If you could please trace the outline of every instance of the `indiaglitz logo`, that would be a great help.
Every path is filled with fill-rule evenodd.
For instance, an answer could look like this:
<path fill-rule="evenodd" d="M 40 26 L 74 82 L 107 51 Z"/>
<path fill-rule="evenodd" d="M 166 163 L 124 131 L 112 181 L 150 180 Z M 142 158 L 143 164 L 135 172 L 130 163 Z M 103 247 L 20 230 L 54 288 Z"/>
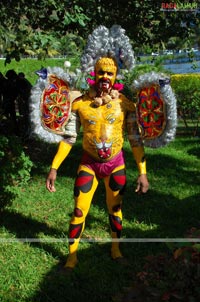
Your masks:
<path fill-rule="evenodd" d="M 178 2 L 162 2 L 161 5 L 161 11 L 198 11 L 198 3 L 196 2 L 191 2 L 193 3 L 187 2 L 182 2 L 184 3 Z"/>

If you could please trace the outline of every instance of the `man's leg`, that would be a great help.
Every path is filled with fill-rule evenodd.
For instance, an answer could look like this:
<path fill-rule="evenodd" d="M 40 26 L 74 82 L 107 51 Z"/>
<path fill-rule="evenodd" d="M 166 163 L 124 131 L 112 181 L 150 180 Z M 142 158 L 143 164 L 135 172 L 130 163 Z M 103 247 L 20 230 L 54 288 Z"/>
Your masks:
<path fill-rule="evenodd" d="M 89 210 L 93 196 L 98 184 L 94 171 L 93 171 L 86 167 L 82 165 L 80 165 L 78 170 L 78 174 L 75 183 L 74 191 L 75 205 L 74 213 L 70 223 L 69 232 L 69 255 L 66 262 L 65 267 L 74 268 L 78 261 L 77 258 L 77 251 L 81 235 L 84 229 L 85 224 L 85 220 Z"/>
<path fill-rule="evenodd" d="M 122 213 L 121 209 L 122 203 L 122 196 L 125 188 L 126 182 L 126 178 L 125 169 L 124 165 L 123 165 L 113 170 L 112 174 L 104 179 L 105 184 L 106 188 L 106 199 L 109 215 L 109 219 L 111 230 L 111 235 L 113 240 L 112 242 L 111 253 L 111 257 L 114 259 L 120 258 L 123 256 L 122 255 L 119 248 L 119 241 L 116 239 L 119 239 L 121 235 L 122 227 Z"/>

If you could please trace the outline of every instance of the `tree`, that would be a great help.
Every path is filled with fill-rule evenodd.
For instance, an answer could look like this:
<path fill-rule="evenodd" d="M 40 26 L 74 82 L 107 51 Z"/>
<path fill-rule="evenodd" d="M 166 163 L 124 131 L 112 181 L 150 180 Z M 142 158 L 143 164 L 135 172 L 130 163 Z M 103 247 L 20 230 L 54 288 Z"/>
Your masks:
<path fill-rule="evenodd" d="M 76 32 L 76 28 L 84 27 L 88 18 L 83 12 L 82 8 L 76 5 L 71 6 L 70 1 L 66 4 L 66 1 L 50 0 L 45 0 L 30 2 L 23 0 L 18 1 L 14 0 L 9 0 L 1 5 L 0 26 L 0 52 L 6 56 L 6 63 L 9 63 L 12 58 L 19 60 L 22 54 L 38 55 L 42 56 L 49 55 L 56 55 L 60 46 L 60 38 L 71 32 Z"/>
<path fill-rule="evenodd" d="M 181 45 L 181 43 L 190 44 L 191 39 L 198 44 L 197 35 L 200 29 L 199 10 L 192 11 L 188 10 L 184 11 L 162 11 L 162 0 L 151 1 L 147 0 L 126 1 L 126 3 L 122 0 L 86 0 L 37 0 L 30 2 L 23 0 L 8 0 L 1 4 L 0 27 L 0 52 L 6 56 L 8 62 L 13 58 L 19 61 L 21 54 L 44 55 L 56 55 L 60 50 L 60 39 L 67 35 L 72 34 L 82 37 L 84 40 L 92 30 L 100 24 L 109 27 L 114 24 L 119 24 L 125 29 L 133 44 L 134 49 L 141 51 L 145 47 L 149 46 L 149 49 L 164 47 L 171 37 L 178 37 Z M 74 35 L 71 35 L 72 40 Z"/>
<path fill-rule="evenodd" d="M 84 0 L 77 0 L 77 3 L 82 6 L 87 13 L 87 16 L 91 19 L 88 22 L 92 27 L 101 23 L 110 26 L 114 23 L 119 24 L 124 28 L 125 28 L 128 35 L 131 39 L 134 47 L 141 49 L 143 45 L 149 45 L 152 47 L 159 47 L 162 45 L 166 44 L 170 37 L 177 36 L 184 42 L 191 38 L 192 34 L 200 28 L 200 22 L 199 18 L 200 14 L 197 10 L 190 11 L 190 9 L 183 11 L 162 11 L 162 2 L 164 1 L 158 0 L 153 1 L 145 0 L 142 1 L 138 0 L 134 1 L 130 0 L 125 2 L 122 0 L 115 1 L 99 0 L 97 2 L 96 9 L 98 12 L 92 20 L 90 12 L 85 10 L 88 8 Z M 94 11 L 92 11 L 93 17 L 94 15 Z"/>

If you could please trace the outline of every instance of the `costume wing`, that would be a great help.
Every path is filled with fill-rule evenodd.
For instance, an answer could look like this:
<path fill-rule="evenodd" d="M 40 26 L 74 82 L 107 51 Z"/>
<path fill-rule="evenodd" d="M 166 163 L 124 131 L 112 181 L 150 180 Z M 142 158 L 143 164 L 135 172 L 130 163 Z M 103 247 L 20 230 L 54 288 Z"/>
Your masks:
<path fill-rule="evenodd" d="M 164 146 L 174 139 L 176 132 L 177 121 L 177 117 L 176 98 L 172 90 L 170 83 L 170 78 L 163 74 L 154 72 L 150 72 L 140 76 L 133 84 L 133 88 L 137 93 L 137 103 L 136 108 L 137 116 L 137 120 L 141 134 L 144 140 L 144 144 L 149 147 L 155 148 Z"/>
<path fill-rule="evenodd" d="M 32 129 L 32 133 L 37 136 L 41 139 L 45 141 L 50 143 L 54 143 L 58 142 L 62 139 L 65 134 L 65 127 L 67 124 L 70 117 L 71 109 L 71 105 L 73 100 L 76 96 L 80 95 L 80 92 L 76 92 L 70 88 L 74 79 L 67 73 L 62 69 L 57 67 L 52 68 L 44 68 L 37 72 L 36 72 L 40 77 L 36 84 L 32 88 L 30 100 L 30 117 Z"/>

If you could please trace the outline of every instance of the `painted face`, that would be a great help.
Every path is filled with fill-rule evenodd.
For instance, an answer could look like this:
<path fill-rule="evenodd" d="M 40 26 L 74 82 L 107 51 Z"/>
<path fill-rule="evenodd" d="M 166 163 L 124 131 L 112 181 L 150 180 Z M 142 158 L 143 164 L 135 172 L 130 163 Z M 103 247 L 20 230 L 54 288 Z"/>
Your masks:
<path fill-rule="evenodd" d="M 102 69 L 100 69 L 96 75 L 96 82 L 98 89 L 104 91 L 108 91 L 113 85 L 115 81 L 115 74 L 112 72 L 107 71 Z"/>
<path fill-rule="evenodd" d="M 114 60 L 110 58 L 102 58 L 97 62 L 95 70 L 96 72 L 96 82 L 97 88 L 101 91 L 107 91 L 112 87 L 115 82 L 117 70 L 117 66 Z"/>

